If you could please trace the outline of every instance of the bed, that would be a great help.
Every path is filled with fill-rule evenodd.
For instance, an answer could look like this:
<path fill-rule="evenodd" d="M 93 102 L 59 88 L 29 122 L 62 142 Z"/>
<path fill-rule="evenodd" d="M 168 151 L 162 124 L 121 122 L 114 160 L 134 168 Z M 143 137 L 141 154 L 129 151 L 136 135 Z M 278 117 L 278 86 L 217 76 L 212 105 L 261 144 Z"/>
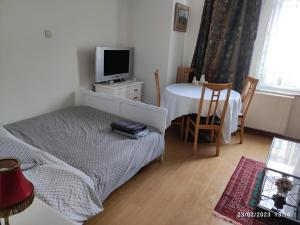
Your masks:
<path fill-rule="evenodd" d="M 73 221 L 79 224 L 103 210 L 102 203 L 110 194 L 136 174 L 139 170 L 150 162 L 158 158 L 162 158 L 164 151 L 164 138 L 166 111 L 160 108 L 100 93 L 82 91 L 77 98 L 77 106 L 46 114 L 11 124 L 5 125 L 0 136 L 0 146 L 1 150 L 0 157 L 15 157 L 21 159 L 21 165 L 25 176 L 34 183 L 36 196 Z M 112 132 L 110 126 L 111 122 L 119 120 L 123 118 L 147 124 L 151 134 L 140 139 L 134 140 Z"/>

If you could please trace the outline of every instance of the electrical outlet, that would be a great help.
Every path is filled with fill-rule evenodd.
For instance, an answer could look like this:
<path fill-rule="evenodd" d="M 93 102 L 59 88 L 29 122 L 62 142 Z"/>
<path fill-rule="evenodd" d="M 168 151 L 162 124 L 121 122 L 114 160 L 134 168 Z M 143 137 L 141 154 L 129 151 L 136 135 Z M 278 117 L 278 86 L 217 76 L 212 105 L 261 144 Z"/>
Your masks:
<path fill-rule="evenodd" d="M 45 38 L 52 38 L 53 36 L 53 34 L 51 30 L 45 30 Z"/>

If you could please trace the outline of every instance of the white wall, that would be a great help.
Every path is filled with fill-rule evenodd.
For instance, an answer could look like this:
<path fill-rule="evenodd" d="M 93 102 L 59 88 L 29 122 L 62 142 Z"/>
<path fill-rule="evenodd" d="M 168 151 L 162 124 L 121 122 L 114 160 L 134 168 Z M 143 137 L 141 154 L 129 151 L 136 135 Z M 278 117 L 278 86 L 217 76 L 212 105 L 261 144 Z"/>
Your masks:
<path fill-rule="evenodd" d="M 177 70 L 177 66 L 183 66 L 186 33 L 178 32 L 173 30 L 174 14 L 176 1 L 189 6 L 189 0 L 166 0 L 162 1 L 158 0 L 128 0 L 129 16 L 129 35 L 128 39 L 130 44 L 135 47 L 135 56 L 134 73 L 137 78 L 145 82 L 143 94 L 143 100 L 147 103 L 152 104 L 156 104 L 155 99 L 155 92 L 154 73 L 155 69 L 159 69 L 160 75 L 161 90 L 164 90 L 165 85 L 175 82 Z"/>
<path fill-rule="evenodd" d="M 127 4 L 122 0 L 6 0 L 0 0 L 0 121 L 1 125 L 75 104 L 73 92 L 78 89 L 79 85 L 90 88 L 93 82 L 94 70 L 93 60 L 94 54 L 94 46 L 99 45 L 128 45 L 127 34 L 128 21 L 127 16 Z M 45 39 L 44 34 L 44 29 L 50 29 L 53 33 L 53 39 Z"/>
<path fill-rule="evenodd" d="M 177 2 L 188 6 L 189 4 L 189 0 L 173 0 L 172 7 L 172 12 L 170 32 L 170 39 L 169 52 L 168 67 L 168 71 L 166 80 L 166 84 L 175 83 L 176 81 L 177 71 L 177 67 L 182 66 L 183 66 L 184 55 L 185 45 L 186 32 L 182 32 L 174 31 L 174 26 L 175 6 Z M 189 27 L 189 22 L 188 25 Z"/>
<path fill-rule="evenodd" d="M 249 110 L 248 115 L 246 119 L 246 126 L 252 128 L 267 131 L 289 137 L 295 138 L 300 140 L 300 117 L 299 119 L 300 111 L 300 97 L 280 95 L 273 94 L 257 91 L 254 97 Z"/>
<path fill-rule="evenodd" d="M 262 92 L 257 91 L 254 97 L 249 110 L 248 114 L 246 118 L 246 126 L 252 128 L 258 129 L 284 135 L 286 131 L 290 117 L 289 117 L 292 107 L 294 101 L 294 97 L 288 96 L 278 95 Z"/>
<path fill-rule="evenodd" d="M 94 47 L 98 45 L 111 46 L 133 46 L 135 50 L 135 56 L 134 71 L 137 78 L 145 82 L 143 94 L 145 103 L 155 104 L 155 88 L 153 74 L 156 68 L 160 70 L 161 80 L 161 90 L 167 84 L 174 82 L 176 78 L 176 70 L 178 66 L 182 66 L 185 52 L 185 45 L 186 33 L 173 31 L 175 0 L 167 0 L 163 1 L 155 0 L 89 0 L 85 1 L 77 0 L 0 0 L 0 103 L 3 108 L 0 112 L 0 123 L 3 124 L 30 117 L 72 105 L 74 104 L 74 93 L 79 86 L 90 89 L 94 79 Z M 44 29 L 50 29 L 53 33 L 53 38 L 47 40 L 44 36 Z M 178 0 L 178 2 L 188 5 L 189 0 Z"/>
<path fill-rule="evenodd" d="M 293 104 L 290 112 L 288 124 L 285 133 L 286 135 L 291 137 L 296 138 L 300 140 L 300 98 L 299 96 L 294 98 Z"/>
<path fill-rule="evenodd" d="M 138 80 L 144 81 L 146 83 L 143 87 L 143 100 L 148 103 L 152 104 L 156 104 L 155 99 L 155 94 L 154 73 L 155 69 L 159 69 L 161 85 L 162 87 L 166 84 L 166 80 L 168 69 L 169 43 L 170 43 L 170 31 L 172 14 L 172 0 L 163 0 L 165 1 L 157 0 L 128 0 L 129 16 L 129 25 L 128 36 L 130 45 L 135 47 L 135 52 L 134 73 Z"/>

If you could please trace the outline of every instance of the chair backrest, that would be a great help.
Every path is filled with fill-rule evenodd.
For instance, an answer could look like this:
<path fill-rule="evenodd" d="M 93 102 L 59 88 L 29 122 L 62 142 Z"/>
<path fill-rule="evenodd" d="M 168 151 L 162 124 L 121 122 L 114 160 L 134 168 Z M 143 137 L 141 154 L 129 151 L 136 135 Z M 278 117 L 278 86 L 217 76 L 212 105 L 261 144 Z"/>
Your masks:
<path fill-rule="evenodd" d="M 178 66 L 177 71 L 176 83 L 188 83 L 189 81 L 189 77 L 190 73 L 194 71 L 194 69 L 189 67 L 179 67 Z"/>
<path fill-rule="evenodd" d="M 158 107 L 160 107 L 160 101 L 161 97 L 160 92 L 160 88 L 159 73 L 157 68 L 154 74 L 155 78 L 156 92 L 156 102 Z"/>
<path fill-rule="evenodd" d="M 246 79 L 241 96 L 242 102 L 242 108 L 241 113 L 244 117 L 245 116 L 248 110 L 253 97 L 259 80 L 248 76 Z"/>
<path fill-rule="evenodd" d="M 204 85 L 203 83 L 202 89 L 197 116 L 197 123 L 195 124 L 200 124 L 200 119 L 202 116 L 206 117 L 205 124 L 203 125 L 214 125 L 216 117 L 216 113 L 218 108 L 220 97 L 220 95 L 222 91 L 226 91 L 226 95 L 221 114 L 220 121 L 220 129 L 222 129 L 225 116 L 227 109 L 229 99 L 232 87 L 232 83 L 224 84 L 205 83 Z M 206 91 L 212 91 L 212 93 L 209 104 L 209 107 L 206 115 L 202 115 L 202 114 L 204 99 Z"/>

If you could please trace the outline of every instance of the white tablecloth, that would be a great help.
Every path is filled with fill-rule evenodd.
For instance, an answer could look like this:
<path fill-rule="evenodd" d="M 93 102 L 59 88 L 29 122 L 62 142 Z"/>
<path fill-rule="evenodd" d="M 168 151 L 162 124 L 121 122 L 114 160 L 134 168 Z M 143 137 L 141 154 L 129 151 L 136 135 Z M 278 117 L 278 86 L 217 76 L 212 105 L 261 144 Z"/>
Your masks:
<path fill-rule="evenodd" d="M 201 87 L 191 84 L 183 83 L 178 84 L 173 84 L 166 87 L 162 95 L 161 103 L 161 107 L 168 109 L 167 120 L 167 128 L 171 123 L 171 121 L 181 116 L 196 113 L 198 113 L 199 101 L 201 94 Z M 232 90 L 231 92 L 228 106 L 224 121 L 222 133 L 225 143 L 230 143 L 231 137 L 231 133 L 236 131 L 238 127 L 238 117 L 242 107 L 242 104 L 240 94 L 237 92 Z M 206 90 L 204 98 L 204 103 L 202 111 L 203 116 L 207 116 L 209 105 L 210 98 L 211 100 L 212 91 Z M 218 104 L 217 115 L 219 117 L 222 111 L 226 96 L 226 91 L 222 91 L 220 95 L 219 106 Z"/>

